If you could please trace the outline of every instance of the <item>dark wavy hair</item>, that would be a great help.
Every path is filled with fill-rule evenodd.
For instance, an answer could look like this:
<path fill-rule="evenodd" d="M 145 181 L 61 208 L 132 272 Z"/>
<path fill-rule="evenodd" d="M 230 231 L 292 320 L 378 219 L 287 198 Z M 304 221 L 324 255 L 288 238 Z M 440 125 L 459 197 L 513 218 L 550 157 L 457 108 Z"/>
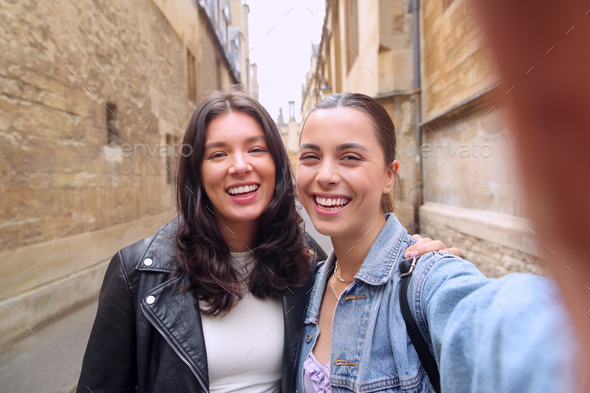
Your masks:
<path fill-rule="evenodd" d="M 316 110 L 327 109 L 342 107 L 352 108 L 360 111 L 369 117 L 374 126 L 376 136 L 383 150 L 386 165 L 392 164 L 396 157 L 396 139 L 394 123 L 384 107 L 376 100 L 369 96 L 359 93 L 353 93 L 345 92 L 332 95 L 316 104 L 314 108 L 310 113 L 307 118 Z M 382 211 L 386 213 L 394 210 L 394 198 L 391 192 L 382 195 Z M 302 131 L 303 131 L 305 124 L 302 124 Z"/>
<path fill-rule="evenodd" d="M 183 140 L 184 154 L 180 154 L 176 177 L 176 199 L 178 211 L 181 218 L 176 238 L 177 272 L 187 274 L 191 283 L 183 289 L 196 291 L 199 299 L 209 302 L 208 308 L 199 307 L 203 315 L 216 315 L 230 310 L 242 297 L 241 291 L 245 282 L 253 295 L 259 298 L 276 298 L 291 292 L 290 287 L 302 286 L 310 273 L 312 259 L 308 251 L 302 219 L 296 209 L 294 184 L 289 159 L 276 125 L 268 113 L 260 103 L 236 87 L 227 92 L 211 91 L 201 99 L 186 130 Z M 207 128 L 212 120 L 232 112 L 242 112 L 254 118 L 263 130 L 268 148 L 276 166 L 275 187 L 273 197 L 259 219 L 259 232 L 252 250 L 256 259 L 255 265 L 248 277 L 242 277 L 231 264 L 230 250 L 222 235 L 212 211 L 212 205 L 202 185 L 201 171 Z"/>

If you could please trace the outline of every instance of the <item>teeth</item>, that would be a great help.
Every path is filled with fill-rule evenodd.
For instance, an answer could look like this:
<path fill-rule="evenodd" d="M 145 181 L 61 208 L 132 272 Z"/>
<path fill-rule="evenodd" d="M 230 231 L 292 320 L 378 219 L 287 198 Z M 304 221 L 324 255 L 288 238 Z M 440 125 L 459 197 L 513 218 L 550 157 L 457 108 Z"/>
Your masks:
<path fill-rule="evenodd" d="M 317 197 L 316 195 L 316 202 L 321 205 L 329 207 L 334 206 L 342 206 L 346 205 L 349 201 L 345 198 L 325 198 Z"/>
<path fill-rule="evenodd" d="M 257 185 L 249 185 L 247 186 L 234 187 L 229 189 L 228 188 L 228 193 L 235 195 L 236 194 L 248 193 L 257 190 L 259 186 Z"/>

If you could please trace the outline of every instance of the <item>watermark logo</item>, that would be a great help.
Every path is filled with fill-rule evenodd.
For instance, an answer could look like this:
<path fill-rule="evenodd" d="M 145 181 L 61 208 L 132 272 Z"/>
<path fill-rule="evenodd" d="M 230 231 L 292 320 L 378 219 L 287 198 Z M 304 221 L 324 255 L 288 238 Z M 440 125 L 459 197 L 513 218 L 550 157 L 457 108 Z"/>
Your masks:
<path fill-rule="evenodd" d="M 440 156 L 453 158 L 457 155 L 461 158 L 490 158 L 493 154 L 493 147 L 489 144 L 477 145 L 474 140 L 469 144 L 422 144 L 418 149 L 415 142 L 412 142 L 405 147 L 403 154 L 409 158 L 414 157 L 418 154 L 424 158 L 437 158 Z"/>
<path fill-rule="evenodd" d="M 173 145 L 165 144 L 159 144 L 153 145 L 140 143 L 131 145 L 127 143 L 122 144 L 119 146 L 114 142 L 112 142 L 103 147 L 103 153 L 106 158 L 115 158 L 118 154 L 121 158 L 140 157 L 144 158 L 148 156 L 151 158 L 158 156 L 161 158 L 175 157 L 188 157 L 192 155 L 193 151 L 193 147 L 189 144 L 183 144 L 181 145 L 175 142 Z"/>

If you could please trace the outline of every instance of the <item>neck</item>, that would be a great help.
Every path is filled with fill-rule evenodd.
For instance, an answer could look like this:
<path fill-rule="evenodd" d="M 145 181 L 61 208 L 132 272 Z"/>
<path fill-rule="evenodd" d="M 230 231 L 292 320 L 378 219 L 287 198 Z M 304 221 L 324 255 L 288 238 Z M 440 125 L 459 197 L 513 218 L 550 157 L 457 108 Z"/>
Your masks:
<path fill-rule="evenodd" d="M 348 234 L 331 238 L 337 260 L 340 267 L 339 276 L 344 279 L 349 279 L 353 278 L 360 268 L 372 245 L 386 221 L 383 215 L 380 214 L 372 220 L 368 220 L 353 234 Z"/>
<path fill-rule="evenodd" d="M 259 226 L 257 222 L 235 223 L 237 222 L 225 222 L 220 220 L 218 222 L 218 226 L 225 241 L 229 248 L 230 252 L 243 252 L 251 250 L 254 246 Z"/>

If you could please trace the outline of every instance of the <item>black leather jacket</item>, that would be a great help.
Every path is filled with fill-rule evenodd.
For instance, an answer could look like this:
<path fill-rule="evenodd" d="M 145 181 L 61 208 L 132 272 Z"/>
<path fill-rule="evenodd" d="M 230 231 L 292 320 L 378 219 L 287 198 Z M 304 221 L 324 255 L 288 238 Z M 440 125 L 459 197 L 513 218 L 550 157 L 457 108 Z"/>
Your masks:
<path fill-rule="evenodd" d="M 168 281 L 174 265 L 174 234 L 178 223 L 176 219 L 162 227 L 153 237 L 149 237 L 119 251 L 112 259 L 108 267 L 100 294 L 98 310 L 84 357 L 78 388 L 78 392 L 110 393 L 135 392 L 209 392 L 207 361 L 200 315 L 195 306 L 197 299 L 193 292 L 180 290 L 186 279 L 180 276 Z M 283 297 L 284 323 L 285 327 L 281 387 L 281 392 L 291 392 L 295 390 L 294 380 L 304 315 L 309 294 L 313 285 L 317 262 L 327 259 L 325 253 L 311 237 L 307 236 L 311 252 L 315 257 L 314 266 L 306 284 Z"/>

